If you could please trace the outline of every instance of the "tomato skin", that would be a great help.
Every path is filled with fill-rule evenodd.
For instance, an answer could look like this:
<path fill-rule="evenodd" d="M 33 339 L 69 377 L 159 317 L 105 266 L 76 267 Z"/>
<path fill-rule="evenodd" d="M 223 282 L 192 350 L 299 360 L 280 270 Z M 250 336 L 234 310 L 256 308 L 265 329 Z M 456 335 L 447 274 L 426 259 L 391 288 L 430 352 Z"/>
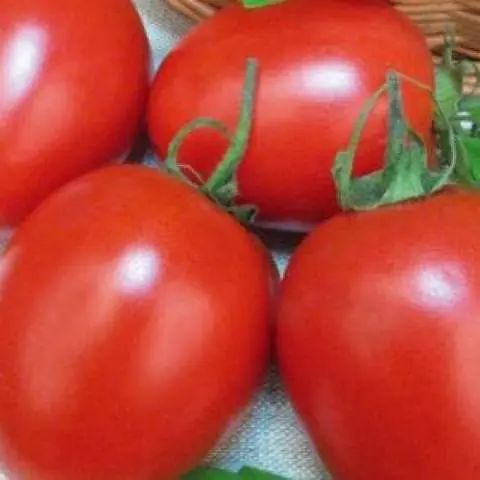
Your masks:
<path fill-rule="evenodd" d="M 480 251 L 478 247 L 480 195 L 449 192 L 426 201 L 367 213 L 339 216 L 318 227 L 297 251 L 287 272 L 280 296 L 277 338 L 277 349 L 281 371 L 293 401 L 315 444 L 335 479 L 341 480 L 420 479 L 425 480 L 478 479 L 480 472 L 480 382 Z"/>
<path fill-rule="evenodd" d="M 208 201 L 176 180 L 144 167 L 113 166 L 85 176 L 64 187 L 44 202 L 19 228 L 2 259 L 0 281 L 0 376 L 3 384 L 0 393 L 0 437 L 7 452 L 7 465 L 37 480 L 89 478 L 93 480 L 126 479 L 175 478 L 202 460 L 234 417 L 244 408 L 261 379 L 267 361 L 270 339 L 271 263 L 250 233 Z"/>
<path fill-rule="evenodd" d="M 0 227 L 14 227 L 43 199 L 56 188 L 75 177 L 103 164 L 119 159 L 131 147 L 143 114 L 148 94 L 149 56 L 148 42 L 139 17 L 130 0 L 104 0 L 97 2 L 86 2 L 82 0 L 1 0 L 0 12 Z"/>
<path fill-rule="evenodd" d="M 238 5 L 229 6 L 191 32 L 167 58 L 161 66 L 153 83 L 148 110 L 149 131 L 159 157 L 165 158 L 168 143 L 180 127 L 196 117 L 212 117 L 220 119 L 233 129 L 237 120 L 247 57 L 256 57 L 260 68 L 253 129 L 249 148 L 239 171 L 239 185 L 243 200 L 260 208 L 260 222 L 312 224 L 338 211 L 330 170 L 336 153 L 347 146 L 355 122 L 366 99 L 385 81 L 387 70 L 395 69 L 432 87 L 433 71 L 431 57 L 421 33 L 408 19 L 385 1 L 379 0 L 321 2 L 317 0 L 289 0 L 280 4 L 264 8 L 247 10 Z M 204 129 L 193 134 L 185 143 L 180 156 L 181 163 L 191 165 L 206 177 L 226 149 L 226 141 L 217 133 Z M 386 141 L 386 101 L 381 101 L 371 117 L 357 157 L 358 173 L 370 171 L 382 165 Z M 428 140 L 432 119 L 432 102 L 426 92 L 409 85 L 404 88 L 407 114 L 414 128 Z"/>

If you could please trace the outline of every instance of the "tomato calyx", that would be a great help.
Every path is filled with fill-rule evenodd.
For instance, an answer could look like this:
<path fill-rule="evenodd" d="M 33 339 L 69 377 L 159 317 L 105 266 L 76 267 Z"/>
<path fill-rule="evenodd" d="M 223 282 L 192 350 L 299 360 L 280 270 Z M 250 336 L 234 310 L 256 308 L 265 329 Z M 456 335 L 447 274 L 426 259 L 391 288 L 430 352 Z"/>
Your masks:
<path fill-rule="evenodd" d="M 408 81 L 423 89 L 431 90 L 414 80 L 395 72 L 388 72 L 386 81 L 370 98 L 363 107 L 347 149 L 337 154 L 332 171 L 340 206 L 345 210 L 365 211 L 414 199 L 427 197 L 451 184 L 456 162 L 455 140 L 453 130 L 440 105 L 438 111 L 447 128 L 446 156 L 434 169 L 429 166 L 427 152 L 423 140 L 411 127 L 406 120 L 400 86 L 400 80 Z M 352 177 L 353 165 L 356 151 L 369 115 L 377 103 L 386 94 L 388 94 L 389 104 L 388 144 L 383 168 L 372 173 L 356 178 Z"/>
<path fill-rule="evenodd" d="M 167 171 L 199 191 L 241 221 L 247 223 L 253 221 L 257 213 L 256 206 L 248 204 L 240 205 L 236 203 L 239 192 L 237 177 L 237 172 L 246 152 L 250 137 L 252 125 L 255 95 L 257 85 L 258 65 L 255 59 L 251 58 L 247 60 L 240 112 L 238 122 L 235 130 L 232 134 L 224 123 L 212 118 L 202 117 L 193 120 L 180 129 L 170 142 L 165 163 Z M 228 140 L 229 145 L 222 158 L 208 179 L 203 179 L 201 175 L 189 166 L 179 164 L 177 159 L 179 150 L 186 139 L 192 132 L 201 128 L 211 128 L 217 131 Z M 190 176 L 184 172 L 190 172 Z"/>

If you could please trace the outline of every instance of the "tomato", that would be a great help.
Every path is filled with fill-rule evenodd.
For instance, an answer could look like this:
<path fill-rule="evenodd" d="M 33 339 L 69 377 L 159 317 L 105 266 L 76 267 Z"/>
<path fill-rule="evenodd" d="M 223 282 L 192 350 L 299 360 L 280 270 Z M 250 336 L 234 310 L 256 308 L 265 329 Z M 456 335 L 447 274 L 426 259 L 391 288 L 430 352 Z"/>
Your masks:
<path fill-rule="evenodd" d="M 189 187 L 161 173 L 139 166 L 111 166 L 77 179 L 51 196 L 20 226 L 2 258 L 0 280 L 0 435 L 9 468 L 36 480 L 102 480 L 175 478 L 201 461 L 236 415 L 245 407 L 261 379 L 268 358 L 271 263 L 257 242 L 243 227 Z"/>
<path fill-rule="evenodd" d="M 281 371 L 289 392 L 315 444 L 336 480 L 418 479 L 427 480 L 478 480 L 480 469 L 480 324 L 480 251 L 478 247 L 480 195 L 472 193 L 449 192 L 421 201 L 380 209 L 374 212 L 337 216 L 316 229 L 295 253 L 282 287 L 276 340 Z"/>
<path fill-rule="evenodd" d="M 43 199 L 53 190 L 73 178 L 105 163 L 118 159 L 128 151 L 137 132 L 148 94 L 149 55 L 148 44 L 140 19 L 130 0 L 109 0 L 95 1 L 73 0 L 2 0 L 0 7 L 0 227 L 14 227 Z"/>
<path fill-rule="evenodd" d="M 288 0 L 282 3 L 260 9 L 246 9 L 237 4 L 228 7 L 196 28 L 174 49 L 161 66 L 153 83 L 148 111 L 149 131 L 157 153 L 162 159 L 166 156 L 168 144 L 179 128 L 196 117 L 213 117 L 223 121 L 232 131 L 237 123 L 246 60 L 250 57 L 257 58 L 260 68 L 253 126 L 248 150 L 238 172 L 240 201 L 256 204 L 260 213 L 257 220 L 278 225 L 292 222 L 309 225 L 332 215 L 337 209 L 330 169 L 337 151 L 346 145 L 364 102 L 384 82 L 388 69 L 395 69 L 431 87 L 433 83 L 432 61 L 421 32 L 406 17 L 383 0 L 341 0 L 329 2 L 314 0 Z M 204 177 L 208 176 L 226 148 L 226 139 L 215 131 L 204 129 L 195 132 L 187 139 L 180 153 L 179 163 L 193 166 Z M 370 118 L 357 158 L 358 174 L 374 170 L 382 164 L 386 141 L 386 121 L 387 101 L 380 103 Z M 411 85 L 404 85 L 406 111 L 414 129 L 427 139 L 432 123 L 432 103 L 427 93 Z"/>

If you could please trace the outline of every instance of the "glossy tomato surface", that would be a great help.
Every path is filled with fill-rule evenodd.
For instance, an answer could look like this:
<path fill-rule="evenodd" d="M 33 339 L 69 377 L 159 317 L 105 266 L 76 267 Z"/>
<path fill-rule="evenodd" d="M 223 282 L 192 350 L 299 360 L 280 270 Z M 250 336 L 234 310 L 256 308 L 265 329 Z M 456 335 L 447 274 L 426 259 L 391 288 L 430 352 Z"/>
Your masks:
<path fill-rule="evenodd" d="M 54 189 L 74 177 L 102 164 L 118 159 L 127 152 L 137 131 L 147 98 L 149 58 L 148 44 L 139 16 L 130 0 L 107 0 L 95 1 L 73 0 L 1 0 L 0 5 L 0 227 L 14 226 Z"/>
<path fill-rule="evenodd" d="M 91 480 L 172 479 L 199 463 L 220 437 L 233 418 L 244 408 L 260 381 L 268 356 L 271 263 L 251 234 L 208 201 L 180 183 L 150 169 L 131 166 L 109 167 L 75 180 L 45 201 L 19 228 L 1 261 L 0 286 L 0 437 L 9 469 L 36 480 Z"/>
<path fill-rule="evenodd" d="M 277 342 L 281 370 L 290 394 L 318 449 L 336 480 L 452 480 L 477 480 L 480 474 L 480 286 L 480 262 L 479 235 L 480 195 L 450 193 L 440 195 L 427 201 L 366 213 L 340 216 L 318 227 L 295 254 L 282 287 Z"/>
<path fill-rule="evenodd" d="M 337 210 L 330 170 L 337 151 L 345 148 L 364 102 L 384 82 L 388 70 L 395 69 L 431 87 L 433 82 L 432 62 L 422 34 L 405 15 L 398 12 L 385 0 L 339 0 L 327 2 L 316 0 L 288 0 L 277 5 L 248 10 L 237 4 L 228 7 L 192 31 L 167 58 L 158 71 L 151 94 L 148 116 L 150 134 L 160 157 L 165 157 L 168 143 L 179 128 L 195 117 L 216 117 L 233 129 L 237 120 L 247 57 L 257 58 L 259 65 L 259 83 L 255 105 L 254 124 L 249 148 L 239 171 L 239 183 L 242 199 L 257 205 L 260 211 L 259 220 L 274 222 L 297 222 L 310 224 L 329 216 Z M 219 160 L 227 145 L 222 135 L 204 128 L 191 135 L 180 152 L 181 163 L 193 165 L 205 177 Z M 358 173 L 369 171 L 381 165 L 385 148 L 387 101 L 381 101 L 371 117 L 357 159 Z M 426 92 L 409 85 L 404 89 L 407 114 L 414 128 L 428 140 L 432 119 L 432 103 Z"/>

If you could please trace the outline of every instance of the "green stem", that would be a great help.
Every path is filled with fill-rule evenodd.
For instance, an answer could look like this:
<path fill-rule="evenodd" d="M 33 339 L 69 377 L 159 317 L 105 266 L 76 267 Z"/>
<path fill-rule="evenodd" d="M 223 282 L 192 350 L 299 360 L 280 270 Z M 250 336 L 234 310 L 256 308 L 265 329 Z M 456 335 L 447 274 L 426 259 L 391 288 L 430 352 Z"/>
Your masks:
<path fill-rule="evenodd" d="M 355 155 L 369 116 L 379 100 L 386 91 L 386 85 L 382 85 L 365 103 L 362 108 L 346 151 L 339 152 L 336 158 L 334 165 L 332 169 L 332 173 L 337 189 L 338 200 L 340 205 L 343 209 L 349 209 L 351 187 L 353 180 L 352 174 Z"/>
<path fill-rule="evenodd" d="M 229 131 L 223 123 L 215 119 L 202 117 L 193 120 L 180 129 L 170 143 L 168 148 L 167 157 L 165 163 L 168 172 L 176 176 L 189 185 L 195 188 L 199 186 L 188 177 L 184 172 L 185 166 L 178 163 L 178 154 L 181 147 L 188 136 L 195 130 L 202 128 L 210 128 L 216 130 L 226 138 L 229 142 L 232 141 Z M 194 176 L 198 179 L 200 179 L 200 175 L 196 172 L 194 172 Z M 192 167 L 188 167 L 188 170 L 192 171 Z"/>
<path fill-rule="evenodd" d="M 240 220 L 247 222 L 252 220 L 257 210 L 255 206 L 249 205 L 236 205 L 235 200 L 238 195 L 237 172 L 248 148 L 252 127 L 258 71 L 258 62 L 251 57 L 246 63 L 245 79 L 243 86 L 241 104 L 237 125 L 232 135 L 224 123 L 211 118 L 199 118 L 190 122 L 179 130 L 169 145 L 166 162 L 167 171 L 179 178 L 192 187 L 197 189 Z M 178 154 L 184 142 L 191 133 L 199 128 L 211 128 L 219 132 L 229 143 L 226 151 L 210 176 L 205 182 L 191 166 L 181 165 L 178 161 Z M 186 168 L 190 171 L 190 177 L 185 174 Z M 192 175 L 196 181 L 191 180 Z"/>
<path fill-rule="evenodd" d="M 243 158 L 247 149 L 251 131 L 252 124 L 255 90 L 258 67 L 256 60 L 250 58 L 247 63 L 240 113 L 238 123 L 230 144 L 218 166 L 201 189 L 206 192 L 214 192 L 232 180 L 236 173 L 240 162 Z"/>

